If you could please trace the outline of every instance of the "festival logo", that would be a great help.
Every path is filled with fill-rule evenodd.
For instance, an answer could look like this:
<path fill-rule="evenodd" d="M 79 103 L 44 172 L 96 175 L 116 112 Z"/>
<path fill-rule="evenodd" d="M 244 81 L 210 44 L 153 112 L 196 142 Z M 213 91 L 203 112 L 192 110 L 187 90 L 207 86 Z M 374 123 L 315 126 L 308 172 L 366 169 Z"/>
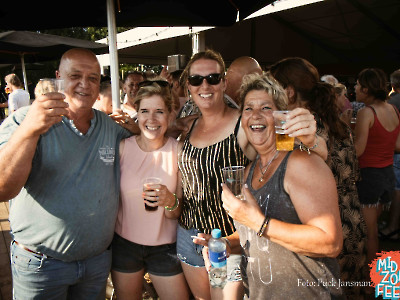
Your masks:
<path fill-rule="evenodd" d="M 388 252 L 377 253 L 378 257 L 369 265 L 371 268 L 370 273 L 372 284 L 375 288 L 375 297 L 381 296 L 384 299 L 400 299 L 400 251 L 390 251 Z"/>

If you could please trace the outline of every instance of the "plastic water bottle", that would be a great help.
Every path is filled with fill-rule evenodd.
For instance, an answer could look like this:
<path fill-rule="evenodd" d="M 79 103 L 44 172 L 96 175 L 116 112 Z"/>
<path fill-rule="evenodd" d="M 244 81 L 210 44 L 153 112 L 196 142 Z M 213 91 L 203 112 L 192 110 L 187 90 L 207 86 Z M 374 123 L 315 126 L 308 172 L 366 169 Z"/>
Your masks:
<path fill-rule="evenodd" d="M 208 241 L 209 253 L 209 257 L 211 264 L 211 268 L 209 274 L 209 279 L 211 287 L 216 288 L 222 288 L 225 286 L 227 279 L 227 269 L 226 246 L 225 242 L 221 237 L 221 229 L 212 229 L 212 238 Z"/>

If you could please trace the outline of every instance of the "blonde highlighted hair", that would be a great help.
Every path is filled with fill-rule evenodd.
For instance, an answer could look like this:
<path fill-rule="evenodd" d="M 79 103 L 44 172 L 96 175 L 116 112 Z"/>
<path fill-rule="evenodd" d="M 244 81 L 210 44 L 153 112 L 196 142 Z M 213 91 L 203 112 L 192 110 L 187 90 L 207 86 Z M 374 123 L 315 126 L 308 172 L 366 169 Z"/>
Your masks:
<path fill-rule="evenodd" d="M 153 83 L 145 86 L 140 87 L 134 101 L 135 108 L 137 112 L 140 107 L 140 102 L 144 99 L 156 95 L 160 96 L 163 100 L 169 112 L 172 112 L 172 106 L 173 104 L 171 92 L 169 86 L 165 87 L 160 86 L 156 81 L 160 80 L 164 80 L 160 78 L 154 78 L 148 82 L 153 81 Z"/>
<path fill-rule="evenodd" d="M 239 97 L 241 105 L 241 112 L 243 109 L 244 101 L 248 93 L 254 90 L 260 91 L 264 91 L 271 96 L 278 110 L 286 110 L 288 103 L 288 99 L 285 91 L 283 88 L 274 78 L 269 72 L 259 75 L 261 74 L 250 74 L 243 77 L 242 84 L 239 91 L 240 95 Z"/>

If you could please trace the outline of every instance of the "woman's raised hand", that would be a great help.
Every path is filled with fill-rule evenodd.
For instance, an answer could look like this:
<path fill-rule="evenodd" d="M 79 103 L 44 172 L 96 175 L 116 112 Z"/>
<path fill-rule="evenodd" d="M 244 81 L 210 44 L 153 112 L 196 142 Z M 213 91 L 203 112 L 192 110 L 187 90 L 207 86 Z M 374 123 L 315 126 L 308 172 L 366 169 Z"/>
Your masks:
<path fill-rule="evenodd" d="M 288 114 L 287 122 L 283 126 L 285 133 L 298 139 L 306 146 L 311 147 L 316 144 L 316 132 L 317 128 L 315 119 L 313 115 L 310 111 L 304 108 L 296 108 Z"/>
<path fill-rule="evenodd" d="M 317 130 L 317 125 L 313 114 L 308 110 L 304 108 L 296 108 L 288 114 L 287 122 L 283 126 L 285 133 L 298 139 L 305 147 L 299 149 L 306 149 L 310 154 L 310 150 L 311 150 L 321 157 L 324 160 L 326 160 L 328 156 L 328 152 L 326 143 L 324 139 L 316 134 Z"/>

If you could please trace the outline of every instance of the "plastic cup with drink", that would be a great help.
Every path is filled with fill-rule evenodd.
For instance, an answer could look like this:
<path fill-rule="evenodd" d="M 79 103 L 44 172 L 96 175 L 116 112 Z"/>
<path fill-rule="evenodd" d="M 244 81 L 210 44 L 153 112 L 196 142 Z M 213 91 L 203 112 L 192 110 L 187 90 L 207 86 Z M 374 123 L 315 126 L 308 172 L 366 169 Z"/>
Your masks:
<path fill-rule="evenodd" d="M 358 118 L 353 116 L 350 121 L 351 128 L 354 132 L 355 128 L 357 119 Z"/>
<path fill-rule="evenodd" d="M 284 133 L 284 129 L 281 127 L 286 123 L 287 115 L 290 111 L 274 111 L 273 114 L 275 125 L 276 147 L 277 150 L 282 151 L 289 151 L 293 150 L 294 146 L 294 137 L 291 137 Z"/>
<path fill-rule="evenodd" d="M 235 196 L 240 199 L 242 200 L 244 199 L 242 193 L 242 187 L 244 183 L 244 171 L 245 167 L 243 166 L 232 166 L 230 167 L 226 167 L 222 169 L 224 180 L 224 182 Z"/>
<path fill-rule="evenodd" d="M 40 79 L 40 80 L 37 87 L 41 95 L 42 94 L 46 94 L 52 92 L 64 93 L 64 80 L 60 79 L 52 78 L 42 78 L 44 79 Z"/>
<path fill-rule="evenodd" d="M 149 206 L 146 202 L 154 203 L 157 202 L 157 198 L 158 196 L 156 194 L 159 190 L 161 183 L 161 179 L 157 177 L 148 177 L 143 180 L 143 188 L 144 196 L 145 204 L 144 202 L 145 210 L 148 211 L 156 211 L 158 208 L 158 206 Z M 150 193 L 153 195 L 148 195 L 146 194 Z"/>
<path fill-rule="evenodd" d="M 35 89 L 35 95 L 44 95 L 48 93 L 52 93 L 55 92 L 59 93 L 64 94 L 64 80 L 55 78 L 42 78 L 44 79 L 40 79 Z"/>

